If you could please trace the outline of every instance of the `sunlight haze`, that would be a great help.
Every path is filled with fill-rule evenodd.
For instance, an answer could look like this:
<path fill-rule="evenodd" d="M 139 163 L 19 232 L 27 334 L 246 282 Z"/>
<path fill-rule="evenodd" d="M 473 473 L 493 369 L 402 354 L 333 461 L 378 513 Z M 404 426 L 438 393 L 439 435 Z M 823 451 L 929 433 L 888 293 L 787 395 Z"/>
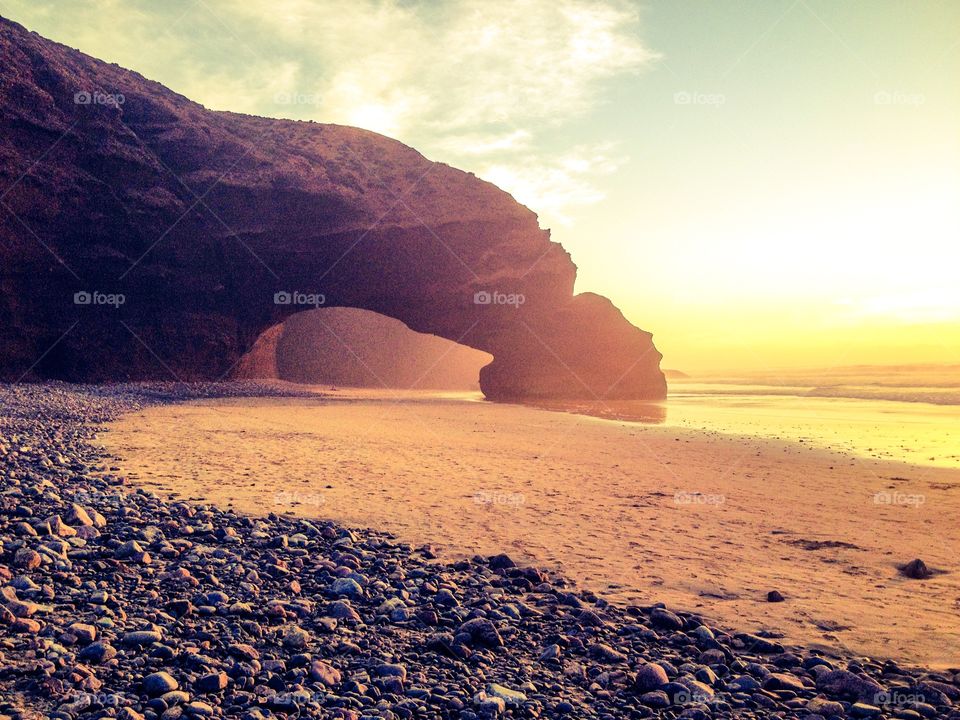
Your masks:
<path fill-rule="evenodd" d="M 213 109 L 355 125 L 399 138 L 427 155 L 490 180 L 536 211 L 580 267 L 577 288 L 609 296 L 637 326 L 653 332 L 665 366 L 691 372 L 864 363 L 960 362 L 960 85 L 960 4 L 949 2 L 758 0 L 725 7 L 707 2 L 534 1 L 518 4 L 398 2 L 339 3 L 303 0 L 63 1 L 54 9 L 26 0 L 4 0 L 0 10 L 29 29 L 142 73 Z"/>

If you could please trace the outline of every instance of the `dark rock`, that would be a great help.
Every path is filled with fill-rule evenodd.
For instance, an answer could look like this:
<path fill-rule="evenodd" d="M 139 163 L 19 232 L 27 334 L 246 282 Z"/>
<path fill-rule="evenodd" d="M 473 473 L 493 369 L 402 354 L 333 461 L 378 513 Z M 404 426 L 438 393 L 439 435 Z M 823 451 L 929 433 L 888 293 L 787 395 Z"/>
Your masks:
<path fill-rule="evenodd" d="M 42 559 L 39 553 L 29 548 L 20 548 L 15 554 L 13 564 L 16 567 L 28 570 L 32 570 L 37 568 L 41 565 Z"/>
<path fill-rule="evenodd" d="M 158 696 L 178 689 L 180 683 L 167 672 L 161 671 L 150 674 L 143 679 L 143 688 L 146 693 L 151 696 Z"/>
<path fill-rule="evenodd" d="M 906 577 L 913 579 L 928 579 L 934 574 L 921 559 L 915 559 L 899 567 L 900 573 Z"/>
<path fill-rule="evenodd" d="M 468 635 L 473 643 L 490 648 L 497 648 L 503 646 L 503 641 L 495 625 L 489 620 L 485 618 L 475 618 L 464 623 L 459 629 L 458 633 Z"/>
<path fill-rule="evenodd" d="M 327 687 L 333 688 L 339 685 L 342 679 L 341 672 L 322 660 L 314 660 L 310 667 L 310 677 L 314 680 L 321 683 Z"/>
<path fill-rule="evenodd" d="M 658 664 L 649 663 L 639 667 L 634 677 L 633 687 L 637 692 L 644 693 L 657 689 L 668 683 L 669 679 L 664 669 Z"/>
<path fill-rule="evenodd" d="M 98 641 L 84 647 L 78 655 L 78 659 L 82 662 L 93 664 L 101 664 L 114 658 L 117 654 L 116 648 L 104 641 Z"/>
<path fill-rule="evenodd" d="M 744 646 L 747 652 L 763 654 L 780 654 L 784 652 L 784 647 L 780 644 L 760 636 L 744 633 L 740 633 L 735 636 L 740 643 Z"/>
<path fill-rule="evenodd" d="M 502 570 L 516 567 L 515 563 L 507 554 L 500 554 L 491 557 L 489 560 L 489 565 L 492 570 Z"/>
<path fill-rule="evenodd" d="M 871 702 L 879 695 L 885 692 L 883 687 L 875 680 L 865 675 L 859 675 L 846 670 L 832 670 L 818 676 L 816 682 L 817 689 L 829 697 L 834 698 Z"/>
<path fill-rule="evenodd" d="M 227 687 L 229 680 L 225 672 L 216 672 L 204 675 L 197 679 L 194 684 L 194 688 L 199 692 L 204 693 L 216 693 L 222 691 Z"/>
<path fill-rule="evenodd" d="M 678 630 L 682 629 L 684 624 L 682 619 L 675 614 L 663 608 L 653 608 L 650 613 L 651 622 L 657 627 L 669 630 Z"/>
<path fill-rule="evenodd" d="M 122 639 L 124 645 L 136 647 L 143 647 L 151 644 L 161 642 L 162 636 L 159 631 L 147 630 L 143 631 L 134 631 L 126 633 Z"/>

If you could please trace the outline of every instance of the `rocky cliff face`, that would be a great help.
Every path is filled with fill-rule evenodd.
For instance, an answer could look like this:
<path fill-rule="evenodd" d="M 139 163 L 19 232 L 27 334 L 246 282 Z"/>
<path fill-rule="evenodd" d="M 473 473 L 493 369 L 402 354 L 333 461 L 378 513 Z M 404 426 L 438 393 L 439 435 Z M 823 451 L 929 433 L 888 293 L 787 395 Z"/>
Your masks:
<path fill-rule="evenodd" d="M 576 269 L 566 252 L 539 227 L 536 215 L 488 182 L 426 158 L 399 142 L 357 128 L 269 119 L 211 111 L 139 75 L 54 43 L 0 18 L 0 336 L 0 374 L 7 380 L 49 378 L 93 381 L 150 378 L 208 379 L 229 376 L 262 331 L 315 304 L 364 308 L 399 319 L 414 330 L 431 333 L 492 353 L 496 359 L 482 372 L 481 385 L 488 397 L 506 399 L 558 397 L 659 398 L 666 390 L 652 336 L 632 326 L 609 301 L 594 295 L 572 295 Z"/>

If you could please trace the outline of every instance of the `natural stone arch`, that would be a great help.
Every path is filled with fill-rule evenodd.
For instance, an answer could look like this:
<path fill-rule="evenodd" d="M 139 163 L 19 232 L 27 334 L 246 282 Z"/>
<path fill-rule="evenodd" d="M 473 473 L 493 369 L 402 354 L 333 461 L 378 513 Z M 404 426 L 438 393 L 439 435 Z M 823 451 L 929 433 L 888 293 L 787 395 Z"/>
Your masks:
<path fill-rule="evenodd" d="M 209 379 L 225 378 L 261 332 L 299 308 L 274 303 L 275 292 L 320 293 L 328 304 L 369 309 L 400 320 L 416 331 L 431 333 L 490 353 L 496 358 L 481 374 L 481 388 L 490 398 L 661 398 L 666 387 L 651 336 L 631 325 L 607 299 L 591 294 L 573 295 L 576 268 L 565 251 L 539 227 L 536 215 L 494 186 L 444 164 L 431 162 L 413 149 L 374 133 L 340 126 L 267 119 L 208 110 L 136 74 L 43 39 L 8 21 L 0 21 L 1 79 L 5 89 L 0 127 L 6 204 L 15 218 L 0 226 L 0 371 L 8 379 L 54 377 L 76 380 L 160 378 Z M 126 302 L 118 307 L 74 304 L 77 291 L 124 295 Z M 123 104 L 77 104 L 78 90 L 124 96 Z M 475 294 L 485 292 L 523 298 L 523 304 L 477 304 Z"/>

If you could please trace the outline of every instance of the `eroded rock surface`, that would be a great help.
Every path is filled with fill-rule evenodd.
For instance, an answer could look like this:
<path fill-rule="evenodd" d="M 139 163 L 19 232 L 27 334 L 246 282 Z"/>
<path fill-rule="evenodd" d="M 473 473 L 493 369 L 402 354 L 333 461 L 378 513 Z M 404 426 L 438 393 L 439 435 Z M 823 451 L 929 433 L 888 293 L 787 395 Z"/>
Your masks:
<path fill-rule="evenodd" d="M 226 377 L 262 332 L 323 296 L 325 305 L 365 308 L 399 319 L 414 330 L 435 334 L 495 355 L 481 377 L 483 392 L 493 398 L 661 398 L 666 386 L 650 334 L 633 327 L 609 301 L 591 294 L 573 295 L 576 268 L 567 253 L 540 228 L 535 214 L 489 183 L 426 157 L 397 141 L 357 128 L 213 112 L 139 75 L 55 43 L 0 18 L 0 213 L 0 376 L 96 381 L 126 379 L 213 379 Z"/>

